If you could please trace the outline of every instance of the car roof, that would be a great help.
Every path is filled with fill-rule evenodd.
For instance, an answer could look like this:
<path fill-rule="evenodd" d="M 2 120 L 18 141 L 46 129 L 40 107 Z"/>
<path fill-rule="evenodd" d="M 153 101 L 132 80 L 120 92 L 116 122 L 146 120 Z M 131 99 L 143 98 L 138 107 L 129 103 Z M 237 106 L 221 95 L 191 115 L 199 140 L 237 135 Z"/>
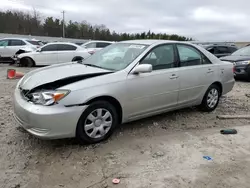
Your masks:
<path fill-rule="evenodd" d="M 88 41 L 87 41 L 83 44 L 86 44 L 92 42 L 102 42 L 111 43 L 115 43 L 113 41 L 109 41 L 99 40 L 90 40 Z"/>
<path fill-rule="evenodd" d="M 210 47 L 231 47 L 236 48 L 236 46 L 228 45 L 219 45 L 213 44 L 215 45 L 212 44 L 210 45 L 202 45 L 207 48 Z"/>
<path fill-rule="evenodd" d="M 28 40 L 30 39 L 24 38 L 3 38 L 0 40 Z"/>
<path fill-rule="evenodd" d="M 135 44 L 150 45 L 156 44 L 169 43 L 181 43 L 185 44 L 186 43 L 190 43 L 185 41 L 181 41 L 165 40 L 160 40 L 146 39 L 142 39 L 140 40 L 132 40 L 122 41 L 119 43 L 131 43 Z M 192 44 L 191 42 L 190 44 Z"/>
<path fill-rule="evenodd" d="M 0 40 L 20 40 L 33 41 L 41 41 L 36 39 L 20 38 L 1 38 Z"/>
<path fill-rule="evenodd" d="M 80 46 L 76 44 L 71 42 L 50 42 L 45 45 L 52 44 L 67 44 L 75 46 Z"/>

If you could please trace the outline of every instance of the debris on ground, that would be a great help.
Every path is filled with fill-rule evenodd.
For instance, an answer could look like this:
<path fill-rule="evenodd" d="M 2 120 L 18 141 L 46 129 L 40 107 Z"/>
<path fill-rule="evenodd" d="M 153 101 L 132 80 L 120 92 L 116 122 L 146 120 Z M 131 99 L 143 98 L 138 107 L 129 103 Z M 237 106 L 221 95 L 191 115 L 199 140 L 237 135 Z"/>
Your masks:
<path fill-rule="evenodd" d="M 18 72 L 14 69 L 8 69 L 7 72 L 7 79 L 18 79 L 23 77 L 24 75 L 24 73 L 20 72 Z"/>
<path fill-rule="evenodd" d="M 151 156 L 154 158 L 163 157 L 165 154 L 163 152 L 159 151 L 155 153 Z"/>
<path fill-rule="evenodd" d="M 20 188 L 22 186 L 19 184 L 17 184 L 11 187 L 12 188 Z"/>
<path fill-rule="evenodd" d="M 218 115 L 217 118 L 220 119 L 250 119 L 250 115 Z"/>
<path fill-rule="evenodd" d="M 67 159 L 69 158 L 72 153 L 72 151 L 67 151 L 63 153 L 62 154 L 62 158 Z"/>
<path fill-rule="evenodd" d="M 208 160 L 212 160 L 213 159 L 209 156 L 203 156 L 204 159 Z"/>
<path fill-rule="evenodd" d="M 115 178 L 115 179 L 112 180 L 113 184 L 119 184 L 120 183 L 120 179 Z"/>
<path fill-rule="evenodd" d="M 221 130 L 220 133 L 223 134 L 237 134 L 237 130 L 235 129 L 223 129 L 225 130 Z"/>
<path fill-rule="evenodd" d="M 250 94 L 245 94 L 246 97 L 250 98 Z"/>

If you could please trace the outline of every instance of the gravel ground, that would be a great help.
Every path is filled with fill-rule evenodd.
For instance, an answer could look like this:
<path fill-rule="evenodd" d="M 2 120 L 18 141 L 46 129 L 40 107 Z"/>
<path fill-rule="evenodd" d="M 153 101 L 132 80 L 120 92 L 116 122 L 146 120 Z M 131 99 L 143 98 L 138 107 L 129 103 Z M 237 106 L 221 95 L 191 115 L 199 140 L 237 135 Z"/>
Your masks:
<path fill-rule="evenodd" d="M 227 188 L 232 187 L 245 188 L 250 186 L 250 145 L 250 126 L 250 120 L 219 120 L 215 116 L 225 114 L 249 114 L 250 104 L 250 83 L 244 82 L 237 82 L 232 92 L 222 98 L 217 110 L 212 113 L 204 113 L 190 108 L 165 114 L 120 126 L 109 140 L 100 144 L 88 146 L 79 146 L 74 139 L 70 139 L 50 141 L 43 141 L 35 138 L 27 133 L 14 122 L 12 115 L 13 111 L 12 96 L 17 80 L 6 80 L 7 65 L 0 65 L 0 182 L 0 188 L 57 188 L 61 187 L 70 188 L 104 188 L 108 187 L 127 188 L 144 188 L 148 187 L 159 188 L 165 187 L 170 188 L 201 188 L 205 187 L 216 188 L 222 187 Z M 225 136 L 219 133 L 220 129 L 227 127 L 238 129 L 238 134 Z M 112 185 L 112 178 L 120 178 L 121 182 L 117 185 Z M 204 159 L 203 156 L 211 156 L 213 160 L 209 161 Z M 18 71 L 27 72 L 30 69 L 18 68 Z"/>

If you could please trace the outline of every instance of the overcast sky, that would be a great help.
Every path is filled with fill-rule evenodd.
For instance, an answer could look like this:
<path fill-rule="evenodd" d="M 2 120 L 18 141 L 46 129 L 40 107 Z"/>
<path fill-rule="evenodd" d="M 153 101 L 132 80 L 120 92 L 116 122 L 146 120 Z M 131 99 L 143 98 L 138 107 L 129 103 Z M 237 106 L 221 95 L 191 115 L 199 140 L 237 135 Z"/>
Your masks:
<path fill-rule="evenodd" d="M 44 17 L 51 16 L 62 18 L 61 10 L 66 10 L 66 20 L 80 21 L 85 20 L 93 24 L 104 24 L 109 28 L 118 32 L 141 32 L 150 30 L 154 32 L 164 32 L 170 34 L 177 34 L 195 38 L 201 41 L 205 40 L 214 41 L 250 41 L 250 26 L 249 28 L 250 13 L 249 9 L 250 5 L 250 0 L 238 0 L 234 1 L 222 0 L 176 0 L 172 1 L 162 0 L 57 0 L 1 0 L 1 5 L 2 9 L 32 10 L 32 7 L 36 8 Z"/>

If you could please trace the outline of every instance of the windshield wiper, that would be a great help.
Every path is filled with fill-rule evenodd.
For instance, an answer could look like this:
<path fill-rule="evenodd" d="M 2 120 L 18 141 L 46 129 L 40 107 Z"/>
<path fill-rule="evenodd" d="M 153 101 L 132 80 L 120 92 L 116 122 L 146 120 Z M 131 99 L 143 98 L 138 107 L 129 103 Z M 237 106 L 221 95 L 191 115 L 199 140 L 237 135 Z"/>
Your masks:
<path fill-rule="evenodd" d="M 84 65 L 92 67 L 100 68 L 105 70 L 114 71 L 116 71 L 114 69 L 110 69 L 104 68 L 103 67 L 92 64 L 91 64 L 85 63 L 87 64 L 82 64 Z"/>
<path fill-rule="evenodd" d="M 101 68 L 102 69 L 104 68 L 93 64 L 88 64 L 87 62 L 86 64 L 82 64 L 84 65 L 92 67 Z"/>

